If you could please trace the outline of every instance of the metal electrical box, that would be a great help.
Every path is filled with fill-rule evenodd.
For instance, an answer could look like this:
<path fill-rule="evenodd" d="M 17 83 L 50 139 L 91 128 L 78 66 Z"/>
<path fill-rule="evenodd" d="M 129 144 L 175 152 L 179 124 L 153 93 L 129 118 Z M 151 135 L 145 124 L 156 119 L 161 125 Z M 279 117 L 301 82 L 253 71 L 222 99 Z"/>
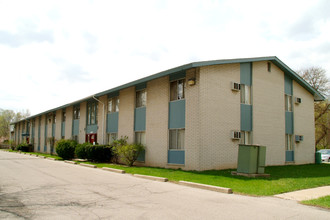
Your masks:
<path fill-rule="evenodd" d="M 265 167 L 266 151 L 266 147 L 264 146 L 252 145 L 245 145 L 241 144 L 239 145 L 238 158 L 237 173 L 256 174 L 263 174 L 264 172 Z"/>

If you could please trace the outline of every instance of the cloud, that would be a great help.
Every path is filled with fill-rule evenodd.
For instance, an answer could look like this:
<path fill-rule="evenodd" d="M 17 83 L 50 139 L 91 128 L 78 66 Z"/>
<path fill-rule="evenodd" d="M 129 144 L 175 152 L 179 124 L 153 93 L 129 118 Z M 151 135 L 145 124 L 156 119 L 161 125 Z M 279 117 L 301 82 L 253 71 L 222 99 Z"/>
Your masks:
<path fill-rule="evenodd" d="M 4 31 L 0 30 L 0 44 L 6 45 L 12 47 L 19 47 L 26 44 L 35 43 L 39 43 L 46 42 L 53 43 L 54 39 L 53 32 L 48 30 L 36 31 L 24 31 L 16 33 L 11 33 L 7 31 Z"/>

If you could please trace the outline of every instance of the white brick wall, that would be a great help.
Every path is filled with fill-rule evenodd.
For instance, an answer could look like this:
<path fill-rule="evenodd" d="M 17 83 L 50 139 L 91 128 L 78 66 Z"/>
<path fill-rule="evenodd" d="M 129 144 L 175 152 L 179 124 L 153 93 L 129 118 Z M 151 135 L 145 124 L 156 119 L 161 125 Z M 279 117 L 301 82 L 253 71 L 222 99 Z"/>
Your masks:
<path fill-rule="evenodd" d="M 70 139 L 72 138 L 72 134 L 73 118 L 73 106 L 70 106 L 66 108 L 66 113 L 65 130 L 65 139 Z"/>
<path fill-rule="evenodd" d="M 230 137 L 231 130 L 240 130 L 240 94 L 231 90 L 231 81 L 239 82 L 240 76 L 240 64 L 226 64 L 224 65 L 208 66 L 200 68 L 200 119 L 201 123 L 200 132 L 201 136 L 200 153 L 200 165 L 199 169 L 203 170 L 210 169 L 219 169 L 232 168 L 237 166 L 238 145 L 238 141 L 233 141 Z M 187 136 L 186 139 L 191 138 Z M 187 124 L 189 127 L 189 122 Z"/>
<path fill-rule="evenodd" d="M 119 107 L 119 111 L 118 132 L 118 138 L 121 138 L 121 136 L 128 136 L 128 142 L 131 143 L 134 141 L 134 118 L 135 98 L 135 87 L 130 87 L 128 88 L 120 91 L 120 95 L 119 96 L 120 100 Z"/>
<path fill-rule="evenodd" d="M 266 165 L 283 165 L 285 162 L 285 118 L 284 95 L 284 73 L 272 63 L 272 68 L 271 72 L 268 72 L 267 67 L 267 62 L 254 62 L 252 66 L 253 69 L 252 74 L 253 81 L 252 85 L 253 109 L 253 144 L 266 146 Z"/>
<path fill-rule="evenodd" d="M 149 166 L 158 166 L 165 167 L 167 163 L 168 137 L 168 126 L 169 92 L 169 77 L 163 77 L 158 79 L 148 82 L 147 87 L 147 95 L 146 118 L 146 151 L 145 164 Z"/>
<path fill-rule="evenodd" d="M 294 157 L 296 165 L 297 164 L 314 163 L 315 157 L 314 155 L 315 151 L 315 137 L 314 114 L 314 98 L 310 93 L 297 83 L 293 80 L 293 103 L 294 101 L 294 97 L 298 97 L 302 99 L 302 104 L 293 104 L 294 118 L 294 135 L 304 135 L 304 140 L 299 143 L 295 143 L 295 152 Z"/>
<path fill-rule="evenodd" d="M 106 142 L 106 134 L 105 136 L 106 130 L 106 124 L 107 106 L 107 95 L 105 95 L 99 98 L 98 99 L 103 103 L 102 105 L 99 101 L 98 104 L 98 123 L 97 138 L 98 140 L 96 141 L 100 144 L 105 144 Z M 104 103 L 104 107 L 103 105 Z"/>

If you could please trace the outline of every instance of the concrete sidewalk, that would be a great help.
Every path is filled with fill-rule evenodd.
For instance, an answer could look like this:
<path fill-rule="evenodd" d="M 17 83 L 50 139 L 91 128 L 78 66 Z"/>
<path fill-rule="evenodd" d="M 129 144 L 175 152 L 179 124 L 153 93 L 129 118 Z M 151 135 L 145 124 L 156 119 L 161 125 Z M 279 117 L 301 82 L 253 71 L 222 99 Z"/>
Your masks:
<path fill-rule="evenodd" d="M 320 187 L 302 190 L 286 193 L 275 195 L 273 196 L 276 197 L 281 198 L 283 199 L 299 201 L 315 199 L 326 196 L 330 195 L 330 186 L 322 186 L 324 187 Z"/>

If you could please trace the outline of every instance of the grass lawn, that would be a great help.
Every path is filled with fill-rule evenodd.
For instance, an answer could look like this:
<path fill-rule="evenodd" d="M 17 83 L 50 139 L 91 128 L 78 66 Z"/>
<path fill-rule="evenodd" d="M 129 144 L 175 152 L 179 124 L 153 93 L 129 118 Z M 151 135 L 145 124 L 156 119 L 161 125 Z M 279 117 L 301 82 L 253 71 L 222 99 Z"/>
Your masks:
<path fill-rule="evenodd" d="M 96 165 L 98 167 L 110 167 L 125 170 L 127 173 L 149 175 L 168 178 L 171 181 L 178 181 L 182 180 L 187 181 L 218 186 L 232 188 L 235 193 L 245 194 L 259 196 L 267 196 L 304 189 L 327 185 L 330 185 L 330 164 L 319 164 L 280 166 L 266 167 L 265 173 L 270 174 L 271 178 L 250 178 L 238 176 L 232 176 L 230 172 L 234 170 L 213 170 L 197 172 L 199 171 L 186 171 L 170 169 L 146 167 L 128 167 L 120 165 L 116 165 L 103 163 L 95 163 L 85 162 L 87 163 Z"/>
<path fill-rule="evenodd" d="M 324 196 L 326 197 L 322 197 L 317 199 L 302 201 L 301 203 L 303 204 L 315 206 L 320 207 L 326 208 L 330 209 L 330 196 Z"/>

